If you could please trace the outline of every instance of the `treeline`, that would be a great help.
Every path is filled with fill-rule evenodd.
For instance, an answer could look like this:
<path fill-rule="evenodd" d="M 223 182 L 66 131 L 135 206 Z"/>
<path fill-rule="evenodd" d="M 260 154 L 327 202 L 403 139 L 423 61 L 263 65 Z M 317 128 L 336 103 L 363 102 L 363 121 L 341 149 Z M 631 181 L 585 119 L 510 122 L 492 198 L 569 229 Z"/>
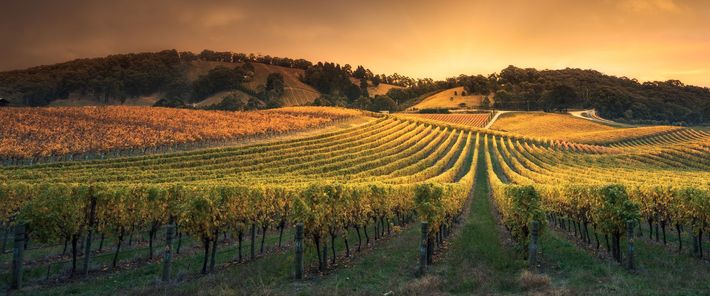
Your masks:
<path fill-rule="evenodd" d="M 206 50 L 198 54 L 173 50 L 166 50 L 161 52 L 111 55 L 103 58 L 80 59 L 58 64 L 0 73 L 0 97 L 7 99 L 11 105 L 28 106 L 44 106 L 56 100 L 71 98 L 82 98 L 105 104 L 123 103 L 129 98 L 158 95 L 161 99 L 156 105 L 163 106 L 184 107 L 222 91 L 239 90 L 251 96 L 248 100 L 238 99 L 234 96 L 227 96 L 227 102 L 213 107 L 223 109 L 251 109 L 283 106 L 284 79 L 281 74 L 271 72 L 264 87 L 250 88 L 244 85 L 254 79 L 255 71 L 252 62 L 305 70 L 302 80 L 318 89 L 324 95 L 316 104 L 358 107 L 369 107 L 367 86 L 382 83 L 390 83 L 407 87 L 413 85 L 413 79 L 399 74 L 387 75 L 378 75 L 360 65 L 354 71 L 350 65 L 341 66 L 333 63 L 322 63 L 314 64 L 308 60 Z M 186 73 L 190 63 L 196 61 L 208 61 L 240 64 L 236 67 L 219 66 L 193 81 L 188 80 Z M 362 97 L 362 102 L 355 103 Z M 352 83 L 351 79 L 360 82 Z"/>
<path fill-rule="evenodd" d="M 495 92 L 495 104 L 497 108 L 532 110 L 563 111 L 569 108 L 595 108 L 602 117 L 633 122 L 644 122 L 678 124 L 695 124 L 710 121 L 710 89 L 701 87 L 686 85 L 677 80 L 659 81 L 640 83 L 635 79 L 605 75 L 597 71 L 576 69 L 549 70 L 523 69 L 509 66 L 497 76 L 497 83 L 491 83 L 489 91 Z"/>
<path fill-rule="evenodd" d="M 433 81 L 429 79 L 420 79 L 412 86 L 405 89 L 391 89 L 387 95 L 404 105 L 413 105 L 421 98 L 439 91 L 463 85 L 468 93 L 486 95 L 488 100 L 484 99 L 483 107 L 491 107 L 499 109 L 524 110 L 565 111 L 572 108 L 595 108 L 602 117 L 634 123 L 697 124 L 710 121 L 710 89 L 702 87 L 686 85 L 677 80 L 646 82 L 640 83 L 635 79 L 605 75 L 597 71 L 576 69 L 548 70 L 537 70 L 533 68 L 519 68 L 510 65 L 498 74 L 469 76 L 463 75 L 441 81 Z"/>
<path fill-rule="evenodd" d="M 409 88 L 392 89 L 388 91 L 387 96 L 392 98 L 404 107 L 415 105 L 422 99 L 441 91 L 452 88 L 461 86 L 465 87 L 467 93 L 489 95 L 491 89 L 495 87 L 496 81 L 493 75 L 487 77 L 480 75 L 466 75 L 462 74 L 456 77 L 451 77 L 444 80 L 436 81 L 432 79 L 428 78 L 414 80 Z"/>
<path fill-rule="evenodd" d="M 390 76 L 373 74 L 369 69 L 359 66 L 353 71 L 350 65 L 347 64 L 343 66 L 333 63 L 324 63 L 320 62 L 315 65 L 306 69 L 302 78 L 303 82 L 312 86 L 320 92 L 321 96 L 315 100 L 314 105 L 327 106 L 339 106 L 366 109 L 372 111 L 395 111 L 400 108 L 393 99 L 387 96 L 377 95 L 372 99 L 368 92 L 368 85 L 377 86 L 383 81 L 395 81 L 397 74 Z"/>
<path fill-rule="evenodd" d="M 42 106 L 59 99 L 65 99 L 71 96 L 91 97 L 98 102 L 105 103 L 115 99 L 124 102 L 126 98 L 143 96 L 166 90 L 172 83 L 181 79 L 182 73 L 180 57 L 176 50 L 170 50 L 154 53 L 147 53 L 112 55 L 105 58 L 83 59 L 52 65 L 35 67 L 24 70 L 9 71 L 0 73 L 0 94 L 15 105 L 36 106 Z"/>
<path fill-rule="evenodd" d="M 52 65 L 35 67 L 24 70 L 9 71 L 0 73 L 0 96 L 7 98 L 13 105 L 36 106 L 44 106 L 55 100 L 73 97 L 86 98 L 100 103 L 125 102 L 126 99 L 159 94 L 164 98 L 157 103 L 162 106 L 181 106 L 198 101 L 223 90 L 240 90 L 258 99 L 256 103 L 252 102 L 252 107 L 280 105 L 283 92 L 283 78 L 281 74 L 270 75 L 263 90 L 257 91 L 245 87 L 243 83 L 251 81 L 254 75 L 254 66 L 250 63 L 262 63 L 292 68 L 307 69 L 312 66 L 312 62 L 302 59 L 295 59 L 205 50 L 198 54 L 173 50 L 160 51 L 162 52 L 113 55 L 101 58 L 83 59 Z M 241 66 L 233 68 L 218 66 L 194 81 L 189 81 L 186 74 L 187 64 L 197 60 L 241 63 Z"/>
<path fill-rule="evenodd" d="M 318 90 L 322 94 L 313 104 L 360 108 L 376 111 L 386 110 L 394 111 L 403 109 L 436 92 L 459 86 L 465 87 L 467 93 L 485 95 L 482 106 L 501 109 L 563 111 L 571 108 L 595 108 L 602 117 L 631 122 L 682 124 L 696 124 L 710 121 L 710 89 L 686 85 L 676 80 L 639 83 L 636 79 L 606 75 L 593 70 L 570 69 L 556 70 L 540 70 L 510 66 L 497 73 L 489 75 L 462 75 L 439 81 L 431 79 L 415 79 L 395 73 L 391 75 L 377 74 L 362 66 L 355 67 L 325 62 L 313 63 L 308 60 L 206 50 L 198 54 L 173 50 L 159 52 L 113 55 L 101 58 L 83 59 L 52 65 L 12 71 L 0 72 L 0 97 L 8 100 L 10 105 L 31 106 L 44 106 L 55 100 L 71 98 L 86 98 L 101 103 L 125 102 L 129 98 L 158 95 L 162 99 L 156 104 L 162 106 L 184 107 L 222 91 L 238 90 L 247 94 L 249 99 L 229 94 L 224 102 L 213 107 L 221 109 L 237 110 L 276 107 L 283 105 L 284 79 L 280 74 L 272 73 L 263 87 L 250 88 L 245 85 L 254 79 L 255 72 L 252 63 L 260 63 L 304 70 L 302 81 Z M 194 61 L 209 61 L 239 64 L 235 67 L 218 66 L 192 82 L 187 77 L 188 65 Z M 369 97 L 368 86 L 376 86 L 381 83 L 397 85 L 404 88 L 393 88 L 384 96 Z"/>

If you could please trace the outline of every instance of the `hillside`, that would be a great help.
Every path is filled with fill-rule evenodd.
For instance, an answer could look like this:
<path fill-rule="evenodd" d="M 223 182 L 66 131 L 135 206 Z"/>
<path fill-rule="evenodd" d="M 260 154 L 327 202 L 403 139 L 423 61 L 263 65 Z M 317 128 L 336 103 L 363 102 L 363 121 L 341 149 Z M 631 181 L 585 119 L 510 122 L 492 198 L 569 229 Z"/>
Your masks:
<path fill-rule="evenodd" d="M 644 139 L 651 141 L 668 141 L 667 137 L 676 142 L 688 141 L 708 138 L 708 134 L 701 131 L 695 131 L 691 129 L 674 126 L 655 126 L 629 127 L 625 128 L 603 124 L 565 114 L 561 114 L 537 112 L 515 112 L 501 115 L 492 126 L 491 129 L 519 134 L 527 136 L 562 140 L 580 143 L 619 146 L 625 143 L 640 141 L 637 145 L 642 144 Z"/>
<path fill-rule="evenodd" d="M 293 106 L 309 104 L 321 94 L 310 86 L 301 82 L 304 70 L 311 63 L 306 61 L 274 58 L 248 57 L 229 53 L 229 60 L 223 54 L 206 51 L 198 55 L 192 53 L 169 50 L 163 52 L 114 55 L 102 58 L 82 59 L 51 65 L 35 67 L 23 70 L 0 72 L 0 96 L 9 100 L 13 106 L 42 106 L 137 105 L 142 106 L 151 105 L 161 99 L 180 99 L 187 103 L 195 99 L 191 91 L 193 83 L 217 67 L 232 69 L 241 67 L 248 61 L 253 67 L 253 72 L 248 81 L 242 83 L 244 91 L 254 96 L 266 88 L 268 74 L 279 73 L 283 78 L 283 94 L 279 96 L 285 106 Z M 213 98 L 207 102 L 215 102 L 213 95 L 222 90 L 218 90 L 203 99 Z"/>
<path fill-rule="evenodd" d="M 305 70 L 259 63 L 253 63 L 254 69 L 254 75 L 251 81 L 244 83 L 245 87 L 255 93 L 263 89 L 267 82 L 268 75 L 272 73 L 280 73 L 284 79 L 284 93 L 282 97 L 284 102 L 284 106 L 296 106 L 305 105 L 313 102 L 320 94 L 317 90 L 301 81 L 300 78 L 303 74 Z M 243 65 L 245 63 L 237 62 L 230 62 L 208 61 L 196 60 L 198 61 L 191 61 L 186 67 L 186 78 L 191 82 L 197 80 L 200 76 L 207 75 L 210 70 L 219 67 L 224 67 L 232 69 Z M 197 104 L 199 106 L 207 106 L 207 101 L 211 104 L 216 104 L 221 101 L 215 98 L 224 97 L 224 93 L 220 92 Z M 250 95 L 239 92 L 241 98 Z"/>
<path fill-rule="evenodd" d="M 288 68 L 279 66 L 254 63 L 255 73 L 253 80 L 246 84 L 250 89 L 257 91 L 266 85 L 267 76 L 271 73 L 279 73 L 283 75 L 284 79 L 284 93 L 283 97 L 286 106 L 294 106 L 312 103 L 316 98 L 320 96 L 320 93 L 312 87 L 300 81 L 300 77 L 304 75 L 304 70 L 300 69 Z"/>
<path fill-rule="evenodd" d="M 437 93 L 426 98 L 412 107 L 416 109 L 439 108 L 453 109 L 460 108 L 464 108 L 479 107 L 483 99 L 483 95 L 462 95 L 465 91 L 464 86 L 452 88 Z"/>

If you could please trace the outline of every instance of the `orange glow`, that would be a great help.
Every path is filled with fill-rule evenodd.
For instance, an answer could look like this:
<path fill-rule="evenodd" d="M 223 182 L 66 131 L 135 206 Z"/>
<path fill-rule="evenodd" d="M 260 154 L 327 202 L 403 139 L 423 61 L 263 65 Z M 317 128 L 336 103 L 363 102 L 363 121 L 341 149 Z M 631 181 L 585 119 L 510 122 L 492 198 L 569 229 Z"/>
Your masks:
<path fill-rule="evenodd" d="M 538 1 L 213 1 L 209 4 L 177 1 L 158 1 L 147 4 L 142 1 L 127 1 L 115 4 L 86 1 L 70 1 L 34 7 L 30 4 L 14 3 L 0 12 L 0 69 L 13 69 L 83 57 L 101 56 L 113 53 L 162 50 L 172 48 L 195 51 L 207 49 L 266 54 L 367 66 L 377 73 L 398 73 L 414 77 L 430 77 L 439 79 L 460 74 L 486 74 L 499 71 L 508 65 L 554 69 L 567 67 L 590 68 L 609 74 L 636 78 L 642 81 L 678 79 L 688 84 L 710 86 L 710 2 L 699 0 L 623 0 L 579 1 L 542 0 Z"/>

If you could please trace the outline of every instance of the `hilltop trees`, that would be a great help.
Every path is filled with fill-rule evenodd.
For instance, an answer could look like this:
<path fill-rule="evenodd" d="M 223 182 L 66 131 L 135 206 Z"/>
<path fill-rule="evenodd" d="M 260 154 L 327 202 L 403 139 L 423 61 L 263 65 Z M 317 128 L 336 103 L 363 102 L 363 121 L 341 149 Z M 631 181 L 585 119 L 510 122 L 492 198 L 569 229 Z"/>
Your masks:
<path fill-rule="evenodd" d="M 364 67 L 360 65 L 356 69 L 352 74 L 353 77 L 361 79 L 366 77 L 367 72 Z"/>
<path fill-rule="evenodd" d="M 252 80 L 253 68 L 250 64 L 244 64 L 244 66 L 231 69 L 223 66 L 219 66 L 209 71 L 207 75 L 201 76 L 193 83 L 194 98 L 199 100 L 221 91 L 236 89 L 244 89 L 240 83 Z"/>
<path fill-rule="evenodd" d="M 572 105 L 570 104 L 577 99 L 577 95 L 574 89 L 567 85 L 558 85 L 553 87 L 550 91 L 546 92 L 543 98 L 544 102 L 544 111 L 548 112 L 553 111 L 564 111 Z"/>
<path fill-rule="evenodd" d="M 166 90 L 167 86 L 181 77 L 180 55 L 174 50 L 167 50 L 162 52 L 132 54 L 112 55 L 104 58 L 90 59 L 83 59 L 47 66 L 42 66 L 21 70 L 4 72 L 0 73 L 0 84 L 4 87 L 0 95 L 20 104 L 31 106 L 41 106 L 58 99 L 65 99 L 71 96 L 79 96 L 90 97 L 102 102 L 106 102 L 112 99 L 122 99 L 147 95 L 160 91 Z"/>
<path fill-rule="evenodd" d="M 537 70 L 533 68 L 521 68 L 509 66 L 498 74 L 469 76 L 463 75 L 439 81 L 421 79 L 415 84 L 404 89 L 391 89 L 387 95 L 406 106 L 418 101 L 416 99 L 447 89 L 463 85 L 468 94 L 492 95 L 495 100 L 493 107 L 503 109 L 526 110 L 565 111 L 570 108 L 595 108 L 601 116 L 624 121 L 673 124 L 696 124 L 710 121 L 710 89 L 702 87 L 689 86 L 675 80 L 638 83 L 637 79 L 609 76 L 593 70 L 570 69 L 552 70 Z"/>
<path fill-rule="evenodd" d="M 377 112 L 380 111 L 388 111 L 392 112 L 398 109 L 397 103 L 391 98 L 385 95 L 378 95 L 373 98 L 368 110 Z"/>
<path fill-rule="evenodd" d="M 481 75 L 473 76 L 469 76 L 461 75 L 460 77 L 461 83 L 464 87 L 467 93 L 470 95 L 478 94 L 483 95 L 488 95 L 491 91 L 489 87 L 489 79 Z"/>
<path fill-rule="evenodd" d="M 569 68 L 560 70 L 542 70 L 509 66 L 499 72 L 488 75 L 461 75 L 437 81 L 428 78 L 416 79 L 399 74 L 379 75 L 360 65 L 353 70 L 351 66 L 325 62 L 314 64 L 307 60 L 239 53 L 204 50 L 198 54 L 173 50 L 159 52 L 113 55 L 101 58 L 73 60 L 69 62 L 14 71 L 0 72 L 0 96 L 8 100 L 11 105 L 43 106 L 60 99 L 78 98 L 104 104 L 122 103 L 131 98 L 155 96 L 163 99 L 162 106 L 180 106 L 203 99 L 221 91 L 240 90 L 260 101 L 249 106 L 279 106 L 285 83 L 274 75 L 263 85 L 247 88 L 243 84 L 251 80 L 256 73 L 252 63 L 260 63 L 304 70 L 301 80 L 317 89 L 322 95 L 317 103 L 328 105 L 358 106 L 363 102 L 356 102 L 362 97 L 368 97 L 367 86 L 385 83 L 403 87 L 390 89 L 387 96 L 403 107 L 413 104 L 419 99 L 443 90 L 463 86 L 467 95 L 486 95 L 495 99 L 494 107 L 507 109 L 561 111 L 571 108 L 595 108 L 602 117 L 633 122 L 682 124 L 696 124 L 710 121 L 710 88 L 686 85 L 677 80 L 645 82 L 641 83 L 634 79 L 606 75 L 596 71 Z M 219 62 L 218 67 L 196 79 L 189 70 L 196 61 Z"/>

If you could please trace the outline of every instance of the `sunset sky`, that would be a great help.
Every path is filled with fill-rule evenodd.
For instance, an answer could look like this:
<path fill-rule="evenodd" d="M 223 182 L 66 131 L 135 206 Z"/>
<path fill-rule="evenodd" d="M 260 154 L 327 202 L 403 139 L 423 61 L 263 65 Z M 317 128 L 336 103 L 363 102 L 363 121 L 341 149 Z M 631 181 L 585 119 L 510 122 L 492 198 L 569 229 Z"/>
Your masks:
<path fill-rule="evenodd" d="M 486 74 L 499 71 L 508 65 L 553 69 L 569 67 L 595 69 L 607 74 L 637 78 L 642 81 L 678 79 L 688 84 L 710 86 L 710 0 L 632 0 L 566 1 L 558 0 L 518 1 L 236 1 L 211 1 L 207 4 L 196 1 L 59 1 L 7 0 L 0 3 L 0 70 L 9 70 L 85 57 L 96 57 L 110 54 L 168 49 L 199 51 L 206 49 L 231 51 L 363 65 L 378 73 L 398 73 L 419 78 L 428 77 L 439 79 L 460 74 Z"/>

